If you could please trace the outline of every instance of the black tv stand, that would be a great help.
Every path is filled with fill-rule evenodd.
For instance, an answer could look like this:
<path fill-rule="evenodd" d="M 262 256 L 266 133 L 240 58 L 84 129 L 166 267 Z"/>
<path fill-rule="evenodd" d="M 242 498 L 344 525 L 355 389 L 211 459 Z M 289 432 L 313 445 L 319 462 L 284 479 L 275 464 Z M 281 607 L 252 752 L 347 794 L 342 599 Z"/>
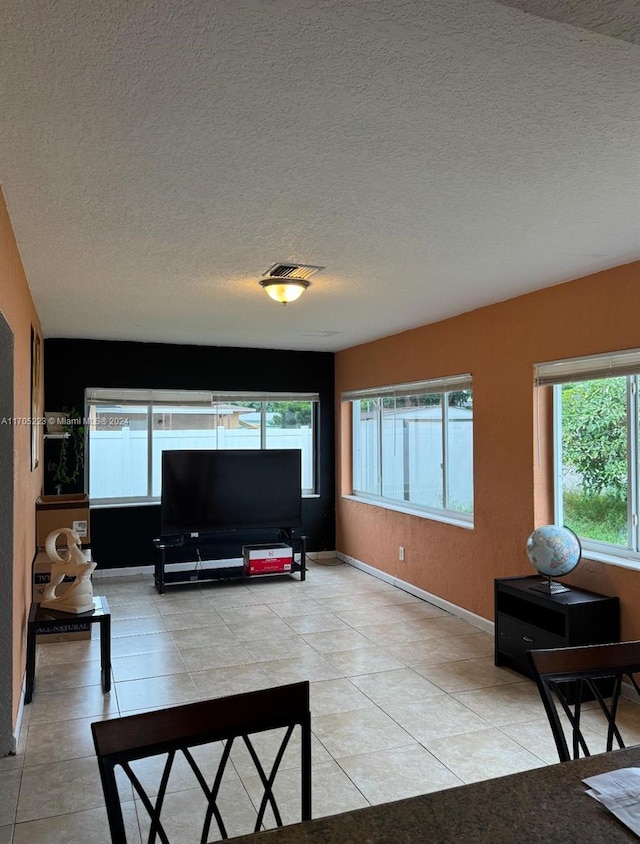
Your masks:
<path fill-rule="evenodd" d="M 170 535 L 154 538 L 153 543 L 159 552 L 154 571 L 154 581 L 159 594 L 164 594 L 166 585 L 185 584 L 211 580 L 240 580 L 250 578 L 244 572 L 242 561 L 233 565 L 207 557 L 207 548 L 213 548 L 222 538 L 228 545 L 230 538 L 240 546 L 251 543 L 244 532 L 236 537 L 234 532 L 223 532 L 219 534 L 205 534 L 197 536 L 185 535 Z M 250 579 L 290 576 L 297 572 L 301 581 L 306 580 L 306 536 L 297 534 L 290 528 L 277 528 L 277 541 L 285 543 L 293 549 L 294 555 L 290 572 L 283 573 L 279 572 L 251 575 Z M 182 556 L 187 555 L 190 559 L 171 560 L 172 552 L 183 548 Z M 295 561 L 296 546 L 299 546 L 300 562 Z M 181 564 L 180 569 L 166 567 Z M 184 563 L 191 563 L 187 568 Z"/>

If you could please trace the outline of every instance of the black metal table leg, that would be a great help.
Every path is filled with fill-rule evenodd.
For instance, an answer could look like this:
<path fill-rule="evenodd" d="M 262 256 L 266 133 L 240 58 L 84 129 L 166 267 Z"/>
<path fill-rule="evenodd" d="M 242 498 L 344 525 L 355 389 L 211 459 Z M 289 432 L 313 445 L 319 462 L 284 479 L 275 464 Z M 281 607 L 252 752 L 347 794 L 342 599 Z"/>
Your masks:
<path fill-rule="evenodd" d="M 100 639 L 102 686 L 105 693 L 110 691 L 111 685 L 111 616 L 109 612 L 101 619 L 100 626 Z"/>
<path fill-rule="evenodd" d="M 306 536 L 301 536 L 300 539 L 301 545 L 300 568 L 300 577 L 301 581 L 305 581 L 306 577 Z"/>

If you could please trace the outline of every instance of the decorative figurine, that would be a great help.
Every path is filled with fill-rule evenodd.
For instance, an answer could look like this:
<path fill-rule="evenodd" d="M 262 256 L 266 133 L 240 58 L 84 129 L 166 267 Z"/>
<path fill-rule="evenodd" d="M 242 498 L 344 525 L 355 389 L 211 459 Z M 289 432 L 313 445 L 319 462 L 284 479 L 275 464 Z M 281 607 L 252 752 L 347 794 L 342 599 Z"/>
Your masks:
<path fill-rule="evenodd" d="M 45 543 L 45 550 L 52 563 L 50 581 L 45 588 L 41 606 L 47 608 L 75 614 L 86 613 L 94 608 L 92 583 L 90 577 L 97 564 L 87 560 L 81 549 L 79 535 L 70 528 L 61 528 L 51 532 L 47 537 Z M 58 535 L 65 535 L 67 547 L 66 559 L 59 555 L 56 543 Z M 66 577 L 76 579 L 63 594 L 57 595 L 56 590 Z"/>

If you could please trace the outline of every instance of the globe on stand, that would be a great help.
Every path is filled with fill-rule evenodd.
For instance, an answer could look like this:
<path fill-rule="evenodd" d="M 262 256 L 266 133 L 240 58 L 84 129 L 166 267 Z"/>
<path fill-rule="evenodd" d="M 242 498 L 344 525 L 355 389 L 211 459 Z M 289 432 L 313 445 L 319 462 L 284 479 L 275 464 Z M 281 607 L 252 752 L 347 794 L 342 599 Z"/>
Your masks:
<path fill-rule="evenodd" d="M 548 579 L 529 587 L 549 594 L 570 591 L 569 588 L 553 580 L 553 577 L 562 577 L 573 571 L 581 560 L 581 544 L 575 533 L 568 528 L 556 525 L 547 525 L 535 529 L 527 540 L 526 549 L 529 559 L 539 573 Z"/>

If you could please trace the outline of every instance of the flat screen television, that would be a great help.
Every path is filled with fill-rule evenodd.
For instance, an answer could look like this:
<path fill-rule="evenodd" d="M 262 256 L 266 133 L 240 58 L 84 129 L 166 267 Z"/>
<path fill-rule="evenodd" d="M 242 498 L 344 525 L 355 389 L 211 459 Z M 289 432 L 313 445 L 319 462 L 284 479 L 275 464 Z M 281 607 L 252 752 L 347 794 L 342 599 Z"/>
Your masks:
<path fill-rule="evenodd" d="M 163 535 L 213 532 L 227 530 L 301 527 L 301 450 L 187 450 L 163 451 L 162 458 L 161 514 L 161 531 Z"/>

